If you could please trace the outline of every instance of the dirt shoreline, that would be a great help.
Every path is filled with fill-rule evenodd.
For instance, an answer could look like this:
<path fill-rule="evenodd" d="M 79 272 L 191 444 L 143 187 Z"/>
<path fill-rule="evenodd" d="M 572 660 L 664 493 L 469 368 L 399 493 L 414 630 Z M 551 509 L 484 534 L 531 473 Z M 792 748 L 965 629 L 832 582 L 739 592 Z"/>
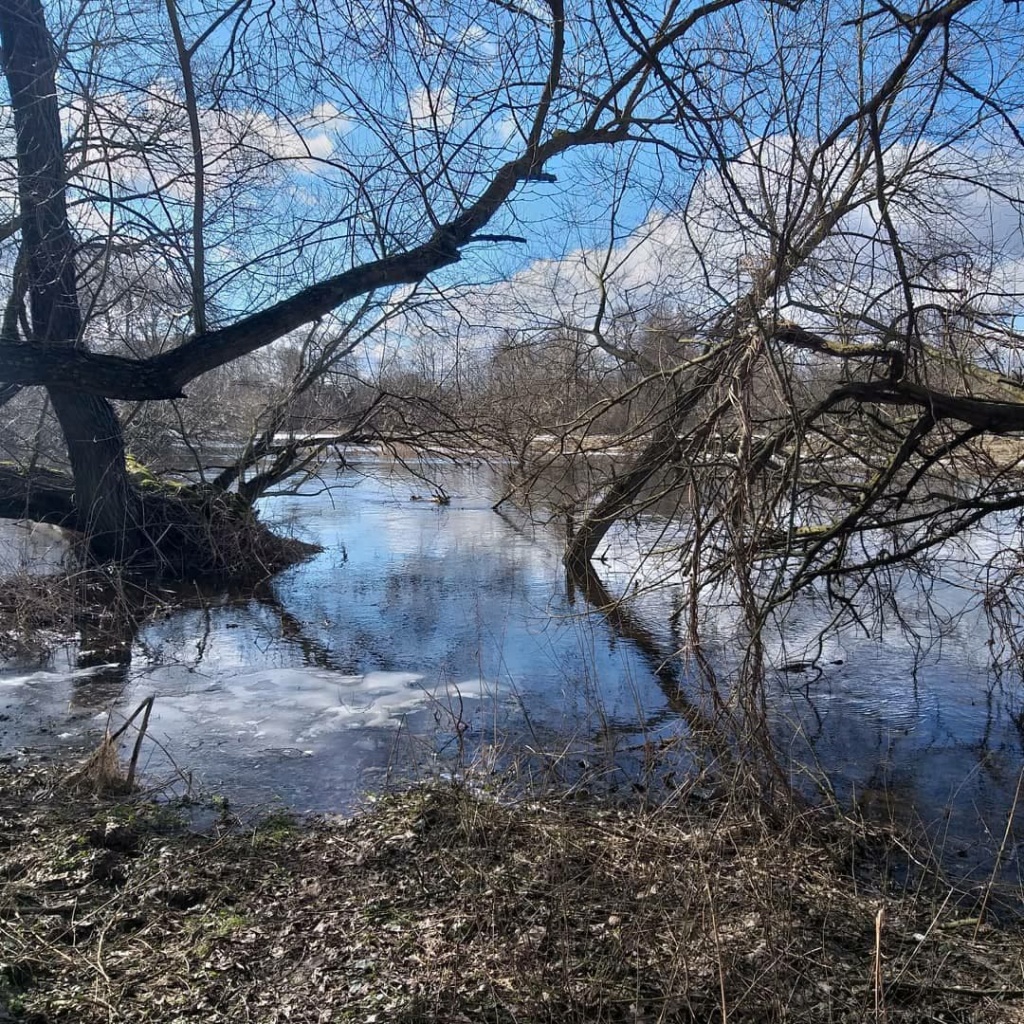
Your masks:
<path fill-rule="evenodd" d="M 368 803 L 364 812 L 346 821 L 299 822 L 278 813 L 246 826 L 227 815 L 208 833 L 190 832 L 179 811 L 140 796 L 103 798 L 67 791 L 65 769 L 2 765 L 0 780 L 0 1022 L 94 1022 L 653 1021 L 1024 1021 L 1024 932 L 992 902 L 979 925 L 979 894 L 956 893 L 932 877 L 910 892 L 888 885 L 888 869 L 900 854 L 897 836 L 815 812 L 773 821 L 739 798 L 630 809 L 554 798 L 506 803 L 452 784 L 418 787 Z"/>

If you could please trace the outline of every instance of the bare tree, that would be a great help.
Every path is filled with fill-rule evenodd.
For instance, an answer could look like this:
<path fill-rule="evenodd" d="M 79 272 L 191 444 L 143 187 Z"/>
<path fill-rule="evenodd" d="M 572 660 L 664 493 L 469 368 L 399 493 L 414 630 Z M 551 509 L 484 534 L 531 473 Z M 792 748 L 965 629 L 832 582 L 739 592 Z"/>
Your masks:
<path fill-rule="evenodd" d="M 6 166 L 17 169 L 4 260 L 11 282 L 0 367 L 7 389 L 44 385 L 63 428 L 74 478 L 75 505 L 51 498 L 31 511 L 83 527 L 99 556 L 156 558 L 169 537 L 159 495 L 141 494 L 124 468 L 123 431 L 110 400 L 180 402 L 196 380 L 284 340 L 298 354 L 243 454 L 209 485 L 250 499 L 318 456 L 319 447 L 275 441 L 293 406 L 407 307 L 479 278 L 512 273 L 530 201 L 552 222 L 579 179 L 578 225 L 600 179 L 608 190 L 612 230 L 576 252 L 590 289 L 577 314 L 547 321 L 572 348 L 572 367 L 555 368 L 553 346 L 542 356 L 546 375 L 569 382 L 550 412 L 560 435 L 579 439 L 617 421 L 629 451 L 583 495 L 566 561 L 582 570 L 616 522 L 648 509 L 680 506 L 678 552 L 700 581 L 736 576 L 753 619 L 809 581 L 889 564 L 933 547 L 995 509 L 1019 507 L 1021 494 L 985 439 L 1024 430 L 1019 390 L 1019 289 L 1014 271 L 1021 208 L 1018 34 L 995 31 L 1015 10 L 983 0 L 821 6 L 724 1 L 643 9 L 615 0 L 568 12 L 554 0 L 546 7 L 371 7 L 333 2 L 266 7 L 250 0 L 215 11 L 171 1 L 120 13 L 123 30 L 103 48 L 87 45 L 99 31 L 84 13 L 47 30 L 38 0 L 4 0 L 0 20 L 15 127 Z M 128 262 L 174 281 L 154 327 L 128 328 L 116 350 L 101 326 L 109 311 L 127 309 L 131 288 L 110 285 Z M 8 473 L 2 511 L 21 515 L 38 493 Z M 349 416 L 337 437 L 358 436 L 365 420 Z M 970 222 L 998 209 L 1008 228 Z M 584 365 L 602 386 L 581 388 Z M 611 165 L 579 155 L 623 154 Z"/>
<path fill-rule="evenodd" d="M 529 183 L 554 180 L 545 165 L 578 149 L 644 141 L 663 122 L 665 92 L 654 75 L 659 55 L 685 48 L 687 36 L 715 22 L 736 0 L 715 0 L 688 10 L 674 4 L 629 30 L 610 8 L 567 13 L 558 0 L 539 10 L 495 5 L 482 11 L 454 7 L 374 9 L 330 3 L 277 7 L 241 2 L 216 12 L 171 3 L 118 12 L 109 50 L 94 43 L 95 13 L 75 12 L 50 35 L 39 0 L 6 0 L 0 7 L 0 32 L 13 113 L 20 256 L 12 260 L 11 308 L 28 296 L 27 313 L 13 316 L 0 356 L 0 377 L 12 386 L 45 385 L 68 444 L 76 500 L 62 518 L 84 530 L 99 557 L 163 559 L 172 532 L 157 496 L 140 494 L 126 472 L 121 427 L 110 400 L 179 399 L 191 381 L 328 316 L 343 330 L 352 304 L 418 283 L 459 263 L 470 246 L 514 242 L 509 232 L 481 233 Z M 85 194 L 76 223 L 89 225 L 91 250 L 156 245 L 190 295 L 189 325 L 182 342 L 156 354 L 132 358 L 103 351 L 80 288 L 86 251 L 70 220 L 68 200 L 76 189 Z M 62 143 L 61 102 L 91 143 L 80 150 L 79 182 Z M 345 146 L 324 145 L 308 125 L 324 118 L 345 121 Z M 4 511 L 39 512 L 14 492 L 4 500 Z M 281 171 L 288 163 L 302 168 L 303 180 Z M 102 195 L 95 179 L 106 175 L 108 188 Z"/>
<path fill-rule="evenodd" d="M 1011 53 L 990 43 L 989 19 L 1007 16 L 1006 9 L 954 2 L 908 10 L 772 10 L 766 13 L 767 41 L 735 12 L 735 48 L 713 78 L 689 91 L 680 87 L 680 69 L 660 59 L 656 73 L 675 96 L 687 142 L 705 146 L 705 168 L 656 230 L 674 234 L 682 255 L 666 283 L 686 302 L 698 350 L 667 367 L 648 367 L 666 385 L 655 425 L 644 425 L 645 447 L 613 484 L 594 496 L 568 553 L 569 564 L 586 565 L 614 523 L 676 492 L 685 493 L 691 534 L 683 546 L 685 564 L 749 579 L 761 566 L 761 589 L 780 599 L 814 578 L 892 563 L 944 540 L 994 509 L 1021 506 L 1022 492 L 984 458 L 983 437 L 1021 431 L 1024 417 L 1019 389 L 1005 370 L 1019 347 L 1020 288 L 1013 280 L 1020 250 L 1021 177 L 1016 169 L 1021 139 L 1011 120 L 1016 83 Z M 970 213 L 997 207 L 1011 222 L 1000 238 Z M 957 453 L 970 457 L 955 489 L 939 482 Z M 988 65 L 983 80 L 975 65 L 980 56 Z M 898 547 L 888 534 L 903 527 Z"/>

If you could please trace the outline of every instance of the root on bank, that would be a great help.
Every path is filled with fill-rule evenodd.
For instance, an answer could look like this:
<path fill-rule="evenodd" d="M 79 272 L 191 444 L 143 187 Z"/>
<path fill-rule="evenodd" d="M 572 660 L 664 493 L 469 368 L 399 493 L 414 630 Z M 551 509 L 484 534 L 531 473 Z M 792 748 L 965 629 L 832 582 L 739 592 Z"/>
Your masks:
<path fill-rule="evenodd" d="M 202 484 L 193 484 L 158 477 L 130 457 L 127 466 L 131 486 L 117 533 L 86 535 L 70 478 L 54 470 L 38 469 L 26 473 L 15 467 L 0 466 L 0 517 L 33 520 L 66 529 L 79 567 L 113 564 L 138 576 L 188 581 L 221 577 L 240 582 L 254 581 L 283 569 L 319 550 L 316 546 L 275 533 L 262 520 L 250 501 L 237 493 Z"/>
<path fill-rule="evenodd" d="M 129 566 L 136 571 L 145 571 L 176 579 L 224 577 L 237 581 L 252 580 L 267 576 L 299 561 L 320 550 L 316 545 L 277 534 L 261 521 L 256 510 L 243 498 L 236 494 L 198 486 L 184 486 L 142 491 L 142 540 L 135 557 L 129 560 Z"/>

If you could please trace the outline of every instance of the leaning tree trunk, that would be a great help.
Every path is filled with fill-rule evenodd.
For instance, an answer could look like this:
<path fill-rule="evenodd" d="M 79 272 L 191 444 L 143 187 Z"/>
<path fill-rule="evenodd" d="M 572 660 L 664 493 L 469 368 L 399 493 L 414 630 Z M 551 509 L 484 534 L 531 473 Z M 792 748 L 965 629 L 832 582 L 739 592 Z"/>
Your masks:
<path fill-rule="evenodd" d="M 569 542 L 563 559 L 570 575 L 584 581 L 591 571 L 591 562 L 601 542 L 616 521 L 630 514 L 647 485 L 656 474 L 679 457 L 680 449 L 678 433 L 687 417 L 693 412 L 705 394 L 716 384 L 728 363 L 729 347 L 724 346 L 699 370 L 694 381 L 675 394 L 662 422 L 628 469 L 612 483 L 599 501 L 585 516 Z"/>
<path fill-rule="evenodd" d="M 9 88 L 15 124 L 22 248 L 26 258 L 32 343 L 42 346 L 80 346 L 82 319 L 77 293 L 73 238 L 66 210 L 66 174 L 55 79 L 57 59 L 40 0 L 0 0 L 0 41 L 2 45 L 3 69 Z M 109 401 L 64 388 L 50 388 L 50 397 L 65 438 L 74 479 L 78 524 L 88 538 L 91 551 L 101 559 L 124 558 L 137 550 L 141 540 L 138 498 L 126 471 L 122 430 Z"/>

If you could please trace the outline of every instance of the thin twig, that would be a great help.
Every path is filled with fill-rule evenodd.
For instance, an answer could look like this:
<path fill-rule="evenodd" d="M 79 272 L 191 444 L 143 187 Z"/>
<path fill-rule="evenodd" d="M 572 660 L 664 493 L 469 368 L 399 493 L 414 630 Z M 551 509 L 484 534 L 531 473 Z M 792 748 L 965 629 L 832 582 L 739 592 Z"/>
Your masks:
<path fill-rule="evenodd" d="M 882 933 L 885 920 L 885 908 L 880 906 L 875 917 L 874 985 L 875 1015 L 876 1023 L 886 1019 L 884 996 L 884 984 L 881 947 Z"/>
<path fill-rule="evenodd" d="M 140 705 L 140 709 L 145 706 L 145 711 L 132 752 L 127 775 L 127 783 L 130 788 L 133 784 L 142 741 L 146 733 L 155 696 L 151 695 Z"/>
<path fill-rule="evenodd" d="M 993 888 L 1011 830 L 1024 779 L 1024 766 L 1018 776 L 1014 797 L 1007 818 L 1003 836 L 993 865 L 992 872 L 985 890 L 972 937 L 972 941 L 976 940 L 980 929 L 984 923 L 990 894 Z"/>

